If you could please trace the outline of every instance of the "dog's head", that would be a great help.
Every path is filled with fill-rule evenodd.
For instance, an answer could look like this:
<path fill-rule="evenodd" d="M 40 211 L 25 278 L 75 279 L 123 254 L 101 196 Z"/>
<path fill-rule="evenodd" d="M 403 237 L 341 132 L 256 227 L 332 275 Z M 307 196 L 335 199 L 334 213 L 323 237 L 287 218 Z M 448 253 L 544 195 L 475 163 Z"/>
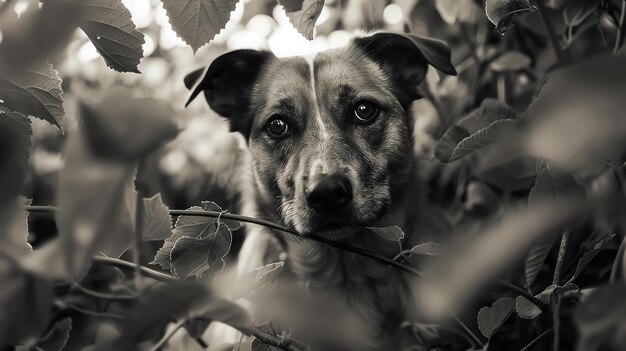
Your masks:
<path fill-rule="evenodd" d="M 385 214 L 393 203 L 394 193 L 401 191 L 412 164 L 412 129 L 408 109 L 412 101 L 418 98 L 418 86 L 425 76 L 429 64 L 446 73 L 455 74 L 448 47 L 440 41 L 401 34 L 378 33 L 370 36 L 354 39 L 347 47 L 323 52 L 312 58 L 297 57 L 278 59 L 268 52 L 249 50 L 237 50 L 220 56 L 207 68 L 193 72 L 184 79 L 187 87 L 192 90 L 190 101 L 203 91 L 210 108 L 230 121 L 231 130 L 242 133 L 246 138 L 252 155 L 254 175 L 261 195 L 267 200 L 276 200 L 283 222 L 302 233 L 337 231 L 370 224 Z"/>

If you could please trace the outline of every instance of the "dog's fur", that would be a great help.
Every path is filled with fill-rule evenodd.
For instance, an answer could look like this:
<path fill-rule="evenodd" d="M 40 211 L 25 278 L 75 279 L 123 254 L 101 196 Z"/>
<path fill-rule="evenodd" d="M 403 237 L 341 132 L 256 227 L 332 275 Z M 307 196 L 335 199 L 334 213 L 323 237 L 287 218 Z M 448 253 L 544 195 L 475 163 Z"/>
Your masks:
<path fill-rule="evenodd" d="M 397 243 L 387 241 L 361 228 L 399 225 L 406 234 L 405 247 L 424 240 L 429 233 L 423 218 L 417 166 L 413 152 L 411 103 L 418 98 L 418 86 L 425 77 L 429 64 L 448 74 L 455 74 L 448 47 L 439 41 L 402 34 L 378 33 L 356 38 L 345 48 L 330 50 L 308 58 L 295 57 L 279 59 L 267 51 L 239 50 L 222 55 L 207 68 L 191 73 L 185 82 L 192 91 L 190 102 L 202 91 L 210 107 L 219 114 L 229 119 L 232 130 L 242 133 L 248 144 L 250 179 L 243 187 L 243 214 L 275 220 L 293 228 L 304 235 L 315 234 L 330 239 L 341 240 L 388 257 L 398 252 Z M 287 256 L 286 268 L 279 285 L 299 297 L 289 308 L 290 326 L 298 336 L 322 349 L 395 349 L 397 342 L 394 336 L 401 322 L 412 318 L 410 293 L 400 273 L 368 259 L 325 247 L 288 238 L 281 241 Z M 339 174 L 348 179 L 353 190 L 353 199 L 345 209 L 331 213 L 319 213 L 306 204 L 307 189 L 319 178 L 329 174 Z M 270 238 L 260 227 L 250 227 L 240 255 L 240 269 L 251 268 L 262 263 Z M 343 344 L 310 335 L 311 328 L 326 328 L 333 323 L 348 325 L 353 332 L 342 331 Z M 354 107 L 361 101 L 370 101 L 378 107 L 378 114 L 369 122 L 361 123 L 355 118 Z M 279 139 L 267 132 L 267 122 L 278 116 L 288 123 L 288 135 Z M 325 323 L 302 323 L 313 314 L 326 315 Z M 333 327 L 317 334 L 330 336 Z"/>

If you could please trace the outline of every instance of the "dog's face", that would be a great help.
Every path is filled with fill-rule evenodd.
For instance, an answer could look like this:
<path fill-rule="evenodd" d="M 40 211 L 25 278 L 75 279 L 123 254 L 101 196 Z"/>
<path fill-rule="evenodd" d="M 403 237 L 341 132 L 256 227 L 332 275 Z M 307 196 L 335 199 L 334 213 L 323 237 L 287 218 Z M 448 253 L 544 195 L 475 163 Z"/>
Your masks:
<path fill-rule="evenodd" d="M 378 33 L 370 37 L 356 39 L 347 47 L 324 52 L 309 58 L 296 57 L 279 59 L 269 53 L 249 50 L 234 51 L 217 58 L 208 69 L 190 74 L 187 80 L 188 86 L 195 81 L 191 100 L 202 91 L 213 110 L 230 119 L 232 129 L 241 132 L 247 139 L 252 156 L 255 179 L 261 196 L 276 203 L 284 223 L 303 233 L 347 233 L 347 229 L 365 226 L 382 217 L 391 206 L 396 192 L 401 191 L 412 164 L 411 120 L 406 112 L 411 102 L 418 97 L 417 86 L 425 77 L 428 62 L 449 73 L 454 73 L 447 48 L 441 42 L 395 34 Z"/>

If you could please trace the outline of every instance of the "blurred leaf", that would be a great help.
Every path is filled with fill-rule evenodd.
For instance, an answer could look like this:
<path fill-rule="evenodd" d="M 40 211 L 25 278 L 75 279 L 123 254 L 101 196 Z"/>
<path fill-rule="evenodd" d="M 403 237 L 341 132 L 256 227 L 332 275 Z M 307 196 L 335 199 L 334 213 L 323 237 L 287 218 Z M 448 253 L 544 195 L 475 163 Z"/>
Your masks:
<path fill-rule="evenodd" d="M 20 196 L 10 201 L 0 202 L 0 241 L 3 245 L 0 245 L 0 255 L 4 254 L 16 260 L 28 255 L 32 250 L 32 246 L 27 242 L 28 232 L 28 213 L 23 207 L 30 204 L 32 200 L 26 199 Z"/>
<path fill-rule="evenodd" d="M 591 294 L 576 310 L 574 314 L 579 333 L 576 351 L 617 351 L 622 350 L 626 342 L 626 303 L 624 296 L 626 296 L 626 283 L 621 282 L 608 285 L 602 286 L 594 290 Z"/>
<path fill-rule="evenodd" d="M 303 0 L 302 2 L 301 9 L 294 11 L 286 11 L 286 13 L 294 27 L 307 39 L 312 40 L 314 32 L 315 24 L 324 6 L 324 0 Z"/>
<path fill-rule="evenodd" d="M 526 54 L 516 51 L 507 51 L 491 62 L 490 65 L 491 69 L 496 72 L 509 72 L 522 70 L 531 66 L 531 60 Z"/>
<path fill-rule="evenodd" d="M 532 103 L 520 118 L 528 121 L 528 133 L 526 137 L 527 150 L 531 155 L 547 159 L 565 170 L 577 169 L 601 159 L 620 158 L 626 144 L 626 125 L 623 121 L 623 112 L 626 108 L 626 102 L 622 93 L 626 88 L 626 71 L 622 69 L 626 63 L 626 54 L 599 55 L 555 72 L 542 89 L 540 96 Z"/>
<path fill-rule="evenodd" d="M 286 12 L 293 12 L 298 11 L 302 9 L 303 3 L 304 0 L 278 0 L 278 3 L 282 6 L 283 6 Z"/>
<path fill-rule="evenodd" d="M 144 221 L 142 237 L 144 241 L 162 240 L 171 236 L 172 228 L 171 219 L 168 207 L 164 205 L 161 198 L 161 194 L 157 194 L 150 198 L 143 198 L 144 212 Z"/>
<path fill-rule="evenodd" d="M 37 347 L 42 349 L 46 351 L 62 351 L 66 344 L 69 339 L 72 328 L 72 319 L 69 317 L 67 317 L 55 323 L 43 338 L 40 339 L 37 343 Z"/>
<path fill-rule="evenodd" d="M 417 245 L 412 248 L 411 247 L 410 254 L 423 255 L 436 256 L 441 254 L 443 249 L 441 245 L 437 243 L 433 242 L 425 242 L 427 243 L 422 243 Z"/>
<path fill-rule="evenodd" d="M 603 239 L 595 245 L 593 249 L 585 253 L 580 259 L 577 265 L 574 273 L 570 279 L 565 283 L 568 284 L 574 281 L 590 261 L 612 241 L 616 234 L 612 234 L 607 237 Z"/>
<path fill-rule="evenodd" d="M 584 196 L 585 189 L 576 182 L 572 176 L 566 173 L 553 168 L 543 168 L 537 175 L 536 182 L 529 195 L 529 205 L 532 206 L 547 198 L 554 200 L 559 200 L 572 195 L 579 196 Z M 525 262 L 525 277 L 526 287 L 530 287 L 534 281 L 553 245 L 555 238 L 550 237 L 543 240 L 538 241 L 530 251 Z"/>
<path fill-rule="evenodd" d="M 174 114 L 170 106 L 152 99 L 142 98 L 135 98 L 127 91 L 123 89 L 118 89 L 107 94 L 100 102 L 90 105 L 83 103 L 81 107 L 81 114 L 84 124 L 84 129 L 87 134 L 89 143 L 96 155 L 105 158 L 113 158 L 123 160 L 137 160 L 169 140 L 173 139 L 179 132 L 172 118 Z"/>
<path fill-rule="evenodd" d="M 479 292 L 482 287 L 518 261 L 536 240 L 552 236 L 571 220 L 587 213 L 589 206 L 585 199 L 573 197 L 559 201 L 546 201 L 533 207 L 506 211 L 500 220 L 489 225 L 482 232 L 460 241 L 450 246 L 450 253 L 443 259 L 436 260 L 423 274 L 430 278 L 427 284 L 414 281 L 418 299 L 416 302 L 425 315 L 434 318 L 443 318 L 449 310 L 456 311 L 461 308 Z"/>
<path fill-rule="evenodd" d="M 437 10 L 444 21 L 450 25 L 454 24 L 458 21 L 462 23 L 476 23 L 482 14 L 481 11 L 473 0 L 436 0 L 435 5 Z"/>
<path fill-rule="evenodd" d="M 159 249 L 152 264 L 160 264 L 163 268 L 170 269 L 174 275 L 182 279 L 194 276 L 197 278 L 206 277 L 214 278 L 224 267 L 223 257 L 229 252 L 232 241 L 231 231 L 225 223 L 214 218 L 199 216 L 179 216 L 171 237 L 167 239 L 161 249 Z M 192 207 L 191 210 L 201 210 L 201 207 Z"/>
<path fill-rule="evenodd" d="M 130 351 L 137 350 L 137 344 L 154 337 L 173 319 L 185 316 L 190 312 L 192 307 L 211 293 L 204 286 L 197 284 L 190 284 L 181 282 L 158 285 L 145 290 L 141 298 L 142 303 L 136 304 L 134 308 L 129 310 L 122 323 L 122 333 L 112 340 L 109 350 Z"/>
<path fill-rule="evenodd" d="M 136 30 L 136 26 L 132 21 L 131 14 L 120 0 L 82 0 L 75 3 L 81 7 L 81 22 L 80 27 L 89 38 L 97 50 L 104 59 L 107 66 L 119 72 L 131 72 L 140 73 L 137 67 L 143 55 L 142 46 L 145 42 L 144 35 Z"/>
<path fill-rule="evenodd" d="M 571 283 L 567 283 L 563 286 L 559 286 L 552 284 L 545 289 L 540 293 L 536 295 L 538 299 L 547 304 L 552 304 L 554 296 L 563 295 L 569 292 L 574 291 L 578 292 L 581 289 L 575 284 Z"/>
<path fill-rule="evenodd" d="M 191 46 L 194 52 L 199 48 L 209 42 L 224 28 L 237 4 L 238 0 L 191 0 L 182 2 L 177 0 L 161 0 L 166 11 L 173 29 L 185 42 Z"/>
<path fill-rule="evenodd" d="M 449 161 L 452 162 L 461 159 L 471 154 L 476 151 L 488 146 L 501 139 L 512 131 L 516 129 L 517 125 L 517 121 L 512 119 L 502 119 L 494 122 L 487 127 L 482 129 L 460 141 L 454 149 Z"/>
<path fill-rule="evenodd" d="M 472 180 L 467 186 L 465 195 L 464 210 L 473 215 L 479 216 L 481 217 L 491 215 L 498 209 L 499 201 L 498 196 L 491 187 L 480 181 Z"/>
<path fill-rule="evenodd" d="M 462 140 L 490 125 L 495 121 L 509 119 L 515 119 L 518 113 L 511 108 L 497 99 L 487 98 L 481 104 L 481 106 L 477 108 L 460 120 L 453 126 L 446 131 L 437 144 L 434 151 L 435 155 L 441 162 L 448 163 L 453 155 L 454 150 Z"/>
<path fill-rule="evenodd" d="M 0 43 L 0 76 L 29 68 L 31 65 L 45 61 L 48 57 L 53 57 L 68 44 L 77 26 L 80 13 L 74 3 L 68 0 L 43 1 L 40 8 L 32 5 L 28 11 L 20 16 L 19 21 L 13 10 L 4 10 L 0 16 L 0 29 L 2 36 Z"/>
<path fill-rule="evenodd" d="M 62 96 L 61 81 L 56 70 L 52 69 L 52 65 L 44 64 L 23 71 L 15 72 L 8 76 L 0 77 L 0 101 L 10 110 L 42 119 L 56 126 L 63 132 L 63 118 L 65 114 Z"/>
<path fill-rule="evenodd" d="M 496 26 L 496 30 L 502 33 L 508 30 L 512 25 L 512 19 L 514 15 L 521 13 L 532 11 L 534 10 L 532 6 L 528 0 L 487 0 L 485 4 L 485 11 L 489 20 Z"/>
<path fill-rule="evenodd" d="M 10 193 L 16 193 L 10 195 L 17 195 L 21 190 L 28 171 L 28 164 L 32 143 L 32 131 L 31 122 L 29 118 L 20 113 L 11 111 L 4 106 L 0 105 L 0 171 L 3 175 L 0 180 L 2 180 L 3 188 L 0 192 L 0 200 Z"/>
<path fill-rule="evenodd" d="M 397 226 L 390 226 L 386 227 L 367 227 L 365 228 L 374 233 L 380 237 L 386 240 L 393 241 L 400 241 L 404 238 L 404 234 L 401 228 Z"/>
<path fill-rule="evenodd" d="M 529 300 L 522 296 L 518 296 L 515 300 L 515 310 L 518 315 L 522 318 L 527 319 L 533 319 L 541 313 L 541 309 Z"/>
<path fill-rule="evenodd" d="M 6 348 L 11 345 L 34 343 L 43 332 L 48 324 L 52 308 L 53 290 L 52 284 L 46 280 L 23 270 L 11 259 L 0 254 L 0 280 L 3 285 L 0 291 L 0 348 Z"/>
<path fill-rule="evenodd" d="M 490 307 L 484 307 L 480 309 L 477 320 L 479 329 L 485 337 L 490 338 L 511 314 L 515 309 L 515 299 L 507 297 L 495 301 Z"/>
<path fill-rule="evenodd" d="M 189 317 L 191 319 L 199 318 L 206 319 L 213 321 L 217 321 L 228 325 L 240 331 L 246 335 L 251 335 L 254 328 L 252 317 L 246 309 L 234 302 L 218 296 L 210 296 L 203 300 L 199 304 Z"/>

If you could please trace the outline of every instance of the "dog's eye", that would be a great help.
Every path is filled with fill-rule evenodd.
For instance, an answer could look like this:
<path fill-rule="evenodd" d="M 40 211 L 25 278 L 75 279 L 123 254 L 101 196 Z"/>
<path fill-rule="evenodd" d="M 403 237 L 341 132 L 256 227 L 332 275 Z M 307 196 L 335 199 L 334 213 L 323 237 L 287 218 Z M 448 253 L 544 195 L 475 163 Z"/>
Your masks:
<path fill-rule="evenodd" d="M 373 103 L 369 101 L 360 101 L 356 106 L 354 112 L 357 119 L 361 122 L 367 122 L 377 116 L 379 111 L 378 107 Z"/>
<path fill-rule="evenodd" d="M 275 138 L 278 138 L 284 136 L 288 131 L 288 124 L 282 118 L 278 117 L 273 117 L 267 124 L 267 125 L 266 129 L 269 135 Z"/>

